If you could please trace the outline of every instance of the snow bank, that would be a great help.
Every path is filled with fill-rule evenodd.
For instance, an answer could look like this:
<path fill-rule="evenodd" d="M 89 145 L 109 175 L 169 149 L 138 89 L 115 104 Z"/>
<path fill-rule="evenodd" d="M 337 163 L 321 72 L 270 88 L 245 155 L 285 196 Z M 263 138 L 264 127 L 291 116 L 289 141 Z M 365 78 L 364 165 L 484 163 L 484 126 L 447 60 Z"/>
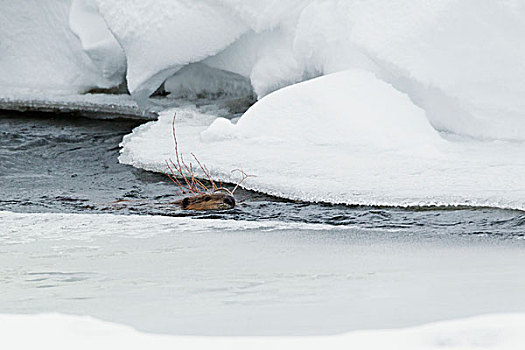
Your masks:
<path fill-rule="evenodd" d="M 116 85 L 116 80 L 103 76 L 97 66 L 83 50 L 79 40 L 69 28 L 68 19 L 71 0 L 28 0 L 26 1 L 12 1 L 3 3 L 0 9 L 0 68 L 0 83 L 3 88 L 15 89 L 19 88 L 60 92 L 75 93 L 83 92 L 93 88 L 108 88 Z M 108 52 L 113 55 L 114 51 Z"/>
<path fill-rule="evenodd" d="M 244 185 L 248 188 L 292 199 L 366 205 L 470 205 L 525 209 L 525 183 L 521 180 L 525 169 L 522 144 L 510 142 L 487 142 L 459 139 L 444 139 L 431 127 L 422 110 L 414 105 L 408 97 L 370 73 L 362 71 L 346 71 L 325 76 L 279 90 L 262 99 L 249 109 L 237 124 L 189 109 L 178 110 L 177 133 L 181 150 L 186 153 L 194 152 L 209 167 L 215 177 L 235 182 L 236 178 L 229 171 L 240 168 L 258 177 L 249 178 Z M 165 160 L 173 156 L 173 143 L 170 126 L 174 111 L 165 111 L 157 122 L 143 125 L 124 138 L 120 162 L 154 171 L 165 172 Z"/>
<path fill-rule="evenodd" d="M 38 1 L 33 0 L 3 6 L 0 14 L 3 25 L 0 30 L 3 52 L 0 63 L 0 81 L 7 85 L 44 89 L 83 91 L 92 87 L 109 87 L 119 83 L 126 68 L 129 89 L 138 101 L 142 101 L 171 76 L 171 86 L 185 85 L 195 79 L 200 95 L 205 87 L 199 70 L 190 69 L 177 76 L 172 76 L 188 64 L 195 63 L 240 75 L 249 82 L 259 98 L 282 87 L 322 75 L 349 69 L 361 69 L 372 72 L 404 93 L 425 112 L 432 125 L 438 130 L 483 139 L 525 140 L 525 60 L 525 44 L 522 39 L 525 29 L 525 6 L 519 1 L 438 0 L 430 2 L 376 0 L 352 2 L 333 0 L 283 1 L 199 0 L 193 1 L 171 0 L 80 0 Z M 209 88 L 214 95 L 218 86 L 238 92 L 236 84 L 218 83 L 223 78 L 228 81 L 233 76 L 218 73 Z M 241 93 L 252 94 L 244 86 Z"/>
<path fill-rule="evenodd" d="M 116 348 L 137 349 L 151 348 L 160 349 L 171 349 L 175 348 L 194 349 L 210 348 L 219 349 L 288 349 L 292 348 L 317 349 L 324 347 L 332 349 L 346 349 L 350 348 L 369 349 L 401 349 L 405 350 L 458 349 L 466 350 L 471 349 L 523 349 L 525 345 L 525 314 L 497 314 L 459 320 L 434 323 L 411 328 L 387 330 L 359 331 L 336 336 L 294 337 L 198 337 L 159 335 L 141 333 L 129 327 L 102 321 L 89 317 L 54 314 L 30 315 L 2 315 L 0 317 L 0 325 L 3 335 L 0 339 L 0 344 L 3 349 L 17 349 L 40 348 L 44 343 L 47 348 L 60 349 L 112 349 Z"/>
<path fill-rule="evenodd" d="M 288 144 L 297 144 L 295 148 L 306 147 L 311 144 L 358 148 L 366 148 L 385 151 L 404 151 L 412 153 L 426 150 L 442 141 L 437 132 L 432 128 L 421 109 L 413 105 L 407 96 L 394 89 L 389 85 L 375 78 L 373 74 L 362 71 L 345 71 L 309 81 L 286 88 L 265 97 L 247 111 L 235 126 L 222 120 L 215 121 L 202 135 L 203 141 L 237 138 L 246 139 L 270 136 L 275 139 Z M 301 132 L 294 131 L 301 127 Z"/>
<path fill-rule="evenodd" d="M 125 50 L 129 65 L 127 74 L 130 90 L 139 96 L 153 92 L 165 79 L 188 63 L 200 62 L 211 67 L 239 74 L 250 80 L 256 94 L 261 97 L 279 88 L 316 76 L 356 68 L 373 72 L 405 93 L 419 106 L 424 109 L 433 126 L 440 130 L 479 138 L 525 140 L 525 103 L 522 97 L 525 93 L 525 44 L 521 38 L 525 32 L 525 6 L 519 1 L 440 0 L 429 2 L 415 2 L 408 0 L 394 2 L 386 0 L 350 2 L 338 1 L 302 1 L 292 0 L 273 2 L 228 0 L 206 1 L 120 1 L 97 0 L 101 14 Z"/>

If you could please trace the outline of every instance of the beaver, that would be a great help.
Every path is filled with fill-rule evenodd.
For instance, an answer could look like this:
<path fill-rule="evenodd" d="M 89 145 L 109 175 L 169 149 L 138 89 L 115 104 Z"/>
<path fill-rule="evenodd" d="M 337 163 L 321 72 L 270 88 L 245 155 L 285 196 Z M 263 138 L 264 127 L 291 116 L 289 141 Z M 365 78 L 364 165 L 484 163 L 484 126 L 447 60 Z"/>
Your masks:
<path fill-rule="evenodd" d="M 183 210 L 225 210 L 234 208 L 236 204 L 235 199 L 232 195 L 225 193 L 214 193 L 210 194 L 203 194 L 185 198 L 180 201 L 175 202 L 180 205 Z"/>

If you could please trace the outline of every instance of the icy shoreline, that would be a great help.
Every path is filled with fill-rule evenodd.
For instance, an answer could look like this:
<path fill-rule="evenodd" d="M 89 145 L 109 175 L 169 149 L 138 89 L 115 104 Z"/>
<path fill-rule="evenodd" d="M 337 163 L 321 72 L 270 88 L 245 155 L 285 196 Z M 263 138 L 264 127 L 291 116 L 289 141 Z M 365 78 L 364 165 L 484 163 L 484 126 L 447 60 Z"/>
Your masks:
<path fill-rule="evenodd" d="M 24 92 L 20 91 L 4 91 L 0 90 L 0 109 L 23 112 L 30 111 L 61 113 L 75 113 L 81 115 L 95 115 L 102 118 L 124 118 L 144 120 L 153 120 L 157 117 L 156 113 L 142 111 L 130 95 L 122 94 L 69 94 L 47 93 L 40 91 L 28 91 Z"/>

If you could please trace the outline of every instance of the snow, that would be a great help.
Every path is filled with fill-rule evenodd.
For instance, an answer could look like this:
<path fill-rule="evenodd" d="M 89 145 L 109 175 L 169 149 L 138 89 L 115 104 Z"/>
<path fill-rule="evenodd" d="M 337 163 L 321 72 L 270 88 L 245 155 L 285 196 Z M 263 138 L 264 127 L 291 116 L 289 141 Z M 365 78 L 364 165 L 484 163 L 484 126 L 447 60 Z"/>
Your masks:
<path fill-rule="evenodd" d="M 408 94 L 415 104 L 424 109 L 432 125 L 439 130 L 484 139 L 525 140 L 524 102 L 521 97 L 525 92 L 525 64 L 522 59 L 525 52 L 525 45 L 521 39 L 525 31 L 524 6 L 518 1 L 495 2 L 487 1 L 438 0 L 432 2 L 392 1 L 384 0 L 351 2 L 333 1 L 299 1 L 293 0 L 274 2 L 240 1 L 234 0 L 185 2 L 181 1 L 137 1 L 125 6 L 119 1 L 98 0 L 100 12 L 125 50 L 129 65 L 128 80 L 130 91 L 145 89 L 150 94 L 168 77 L 188 63 L 200 62 L 209 66 L 239 74 L 248 79 L 259 98 L 282 87 L 317 76 L 348 69 L 363 69 L 377 74 L 380 79 L 393 84 L 396 89 Z"/>
<path fill-rule="evenodd" d="M 199 61 L 220 51 L 231 43 L 246 31 L 246 26 L 233 14 L 225 8 L 216 5 L 212 2 L 204 1 L 191 2 L 166 0 L 145 2 L 140 0 L 133 1 L 125 0 L 97 0 L 98 7 L 106 22 L 126 53 L 128 67 L 127 74 L 128 89 L 139 99 L 146 98 L 157 89 L 164 80 L 188 63 Z"/>
<path fill-rule="evenodd" d="M 370 73 L 362 71 L 346 71 L 313 80 L 291 87 L 285 88 L 264 98 L 247 111 L 235 126 L 231 127 L 233 135 L 222 129 L 217 129 L 213 123 L 202 135 L 203 141 L 207 141 L 211 137 L 217 139 L 221 137 L 252 138 L 260 136 L 263 130 L 274 138 L 291 144 L 296 143 L 299 147 L 310 144 L 327 145 L 357 148 L 364 147 L 386 151 L 398 151 L 402 149 L 414 153 L 442 142 L 437 132 L 432 128 L 421 109 L 413 105 L 407 96 L 395 90 L 389 85 L 377 79 Z M 293 132 L 297 127 L 301 127 L 301 132 Z M 382 103 L 376 103 L 380 95 Z"/>
<path fill-rule="evenodd" d="M 177 111 L 177 132 L 180 148 L 189 158 L 189 153 L 195 153 L 210 169 L 215 177 L 235 182 L 239 180 L 230 171 L 240 167 L 253 176 L 243 184 L 248 188 L 283 197 L 311 201 L 371 205 L 415 206 L 424 205 L 465 205 L 525 209 L 525 185 L 522 176 L 525 170 L 522 143 L 506 141 L 480 141 L 455 137 L 436 132 L 425 117 L 424 111 L 414 105 L 408 97 L 372 74 L 361 70 L 351 70 L 328 75 L 284 88 L 262 98 L 245 113 L 236 124 L 188 108 L 162 112 L 159 121 L 141 126 L 123 139 L 120 162 L 154 171 L 165 172 L 165 161 L 174 155 L 171 125 L 173 114 Z"/>
<path fill-rule="evenodd" d="M 405 7 L 392 5 L 375 12 L 372 3 L 363 4 L 362 9 L 367 15 L 357 17 L 352 33 L 353 41 L 380 61 L 387 63 L 381 65 L 398 88 L 405 91 L 428 112 L 428 116 L 436 128 L 475 137 L 517 139 L 523 140 L 525 133 L 524 103 L 521 97 L 525 91 L 525 86 L 522 82 L 525 71 L 525 64 L 521 58 L 525 53 L 525 46 L 520 38 L 525 29 L 523 19 L 524 7 L 516 2 L 466 1 L 451 1 L 445 0 L 430 3 L 408 2 Z"/>
<path fill-rule="evenodd" d="M 417 231 L 396 224 L 389 228 L 363 229 L 361 222 L 342 227 L 324 225 L 267 221 L 250 222 L 212 219 L 193 219 L 186 217 L 83 214 L 18 213 L 0 212 L 0 256 L 2 291 L 0 306 L 2 313 L 17 314 L 58 312 L 63 314 L 86 315 L 130 326 L 141 331 L 182 335 L 274 335 L 327 335 L 359 330 L 412 327 L 426 323 L 488 314 L 525 312 L 524 240 L 519 238 L 503 238 L 496 235 L 464 235 L 444 234 L 439 228 Z M 501 319 L 489 327 L 499 327 Z"/>
<path fill-rule="evenodd" d="M 438 0 L 429 2 L 375 0 L 353 2 L 308 0 L 264 1 L 216 0 L 181 1 L 65 0 L 54 1 L 33 1 L 3 6 L 1 36 L 4 54 L 1 59 L 0 81 L 7 86 L 80 92 L 96 87 L 111 87 L 119 84 L 125 69 L 129 90 L 140 103 L 169 78 L 175 87 L 195 79 L 200 95 L 205 87 L 199 70 L 191 69 L 174 76 L 183 67 L 195 63 L 240 75 L 249 81 L 255 94 L 260 98 L 280 88 L 318 76 L 349 69 L 362 69 L 373 73 L 396 89 L 407 94 L 414 103 L 424 110 L 432 126 L 438 130 L 479 139 L 525 141 L 524 95 L 525 91 L 525 46 L 523 42 L 525 6 L 519 1 Z M 213 95 L 219 85 L 229 86 L 230 75 L 220 73 L 214 76 L 210 89 Z M 243 87 L 242 92 L 249 95 L 253 92 Z M 223 77 L 228 82 L 218 83 Z"/>
<path fill-rule="evenodd" d="M 108 88 L 114 86 L 114 82 L 107 79 L 102 75 L 97 67 L 83 50 L 78 39 L 69 28 L 68 20 L 70 4 L 68 0 L 30 0 L 26 1 L 3 2 L 0 11 L 0 52 L 0 84 L 4 88 L 12 90 L 19 88 L 34 90 L 35 96 L 40 91 L 67 93 L 81 93 L 94 88 Z"/>
<path fill-rule="evenodd" d="M 525 5 L 519 0 L 350 1 L 162 0 L 26 0 L 6 2 L 0 8 L 0 108 L 144 115 L 137 107 L 161 86 L 175 97 L 221 96 L 259 99 L 239 120 L 217 119 L 218 113 L 185 105 L 161 113 L 158 121 L 144 124 L 123 139 L 120 162 L 164 173 L 166 160 L 174 155 L 170 121 L 176 111 L 179 145 L 188 160 L 194 152 L 216 178 L 236 182 L 236 167 L 252 174 L 243 187 L 292 199 L 336 203 L 403 206 L 444 205 L 487 206 L 525 210 L 525 99 Z M 329 334 L 354 331 L 340 336 L 301 338 L 204 338 L 148 335 L 129 328 L 89 318 L 54 314 L 35 316 L 0 315 L 1 348 L 29 348 L 51 343 L 56 348 L 107 346 L 116 347 L 221 346 L 225 348 L 312 346 L 417 349 L 458 348 L 524 349 L 524 314 L 494 314 L 524 310 L 523 249 L 517 240 L 506 244 L 458 238 L 451 239 L 412 237 L 409 232 L 371 232 L 353 228 L 268 222 L 254 223 L 142 216 L 0 213 L 1 231 L 0 279 L 3 283 L 0 310 L 7 313 L 48 312 L 87 314 L 147 331 L 183 334 Z M 111 89 L 125 83 L 136 102 L 126 95 L 83 94 L 93 89 Z M 486 316 L 395 330 L 385 329 L 482 314 Z M 383 330 L 355 331 L 366 327 Z"/>
<path fill-rule="evenodd" d="M 30 315 L 0 315 L 0 328 L 4 331 L 0 343 L 3 349 L 41 348 L 43 343 L 47 348 L 60 349 L 111 349 L 118 348 L 135 349 L 154 348 L 159 350 L 176 348 L 193 349 L 213 348 L 218 349 L 288 349 L 292 348 L 315 349 L 322 347 L 333 349 L 357 348 L 362 349 L 401 349 L 405 350 L 460 349 L 465 350 L 476 349 L 507 350 L 525 348 L 525 339 L 523 335 L 525 320 L 524 314 L 490 315 L 474 318 L 437 323 L 404 329 L 354 332 L 337 336 L 321 337 L 246 337 L 238 338 L 216 337 L 189 337 L 158 335 L 141 333 L 129 327 L 102 321 L 88 317 L 72 316 L 56 314 Z"/>
<path fill-rule="evenodd" d="M 126 70 L 126 58 L 124 52 L 115 38 L 109 30 L 99 12 L 94 0 L 73 0 L 69 14 L 69 25 L 71 29 L 79 38 L 82 44 L 82 48 L 91 59 L 94 64 L 98 67 L 103 77 L 111 81 L 112 85 L 118 86 L 123 83 Z"/>

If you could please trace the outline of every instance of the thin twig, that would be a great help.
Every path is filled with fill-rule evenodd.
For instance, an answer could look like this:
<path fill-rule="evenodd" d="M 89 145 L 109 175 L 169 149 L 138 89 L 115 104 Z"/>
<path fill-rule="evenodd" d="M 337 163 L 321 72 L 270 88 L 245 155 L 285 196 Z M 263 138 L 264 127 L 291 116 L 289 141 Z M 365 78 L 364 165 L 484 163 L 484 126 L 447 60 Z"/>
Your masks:
<path fill-rule="evenodd" d="M 174 141 L 175 161 L 170 158 L 166 163 L 169 172 L 167 174 L 171 181 L 177 185 L 185 194 L 188 191 L 195 195 L 224 191 L 232 196 L 241 183 L 253 175 L 248 175 L 241 169 L 236 169 L 232 170 L 232 174 L 237 171 L 241 173 L 241 179 L 231 191 L 223 185 L 221 180 L 218 186 L 213 179 L 206 165 L 202 164 L 195 154 L 191 153 L 193 158 L 209 182 L 211 186 L 210 189 L 200 181 L 195 175 L 194 167 L 192 162 L 185 162 L 183 155 L 179 153 L 175 127 L 176 114 L 174 114 L 172 122 L 172 133 Z M 183 178 L 183 183 L 178 179 Z"/>
<path fill-rule="evenodd" d="M 236 191 L 240 184 L 244 181 L 249 177 L 255 177 L 255 175 L 249 175 L 245 173 L 242 169 L 235 169 L 230 172 L 233 173 L 237 171 L 241 173 L 242 177 L 240 181 L 239 181 L 231 192 L 232 192 L 232 194 Z"/>
<path fill-rule="evenodd" d="M 214 191 L 218 188 L 212 178 L 209 171 L 208 170 L 205 165 L 202 165 L 201 163 L 195 155 L 195 154 L 192 153 L 193 158 L 195 159 L 201 169 L 208 179 L 209 182 L 211 183 L 213 191 Z"/>

